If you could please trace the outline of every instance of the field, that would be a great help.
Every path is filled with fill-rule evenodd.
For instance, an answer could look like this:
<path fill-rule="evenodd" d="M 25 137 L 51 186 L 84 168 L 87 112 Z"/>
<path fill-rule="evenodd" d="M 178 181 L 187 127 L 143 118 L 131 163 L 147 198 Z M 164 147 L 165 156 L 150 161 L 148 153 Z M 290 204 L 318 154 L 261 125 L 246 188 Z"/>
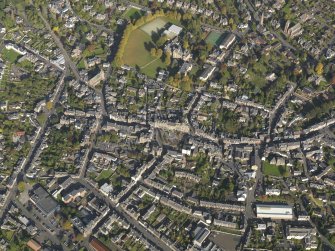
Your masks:
<path fill-rule="evenodd" d="M 164 69 L 166 68 L 166 64 L 160 59 L 156 59 L 145 66 L 146 67 L 141 68 L 141 71 L 148 76 L 153 78 L 154 77 L 155 77 L 157 72 L 162 69 Z"/>
<path fill-rule="evenodd" d="M 4 59 L 10 62 L 11 63 L 13 63 L 17 61 L 17 60 L 21 55 L 16 52 L 13 50 L 11 50 L 3 49 L 2 53 L 1 53 Z"/>
<path fill-rule="evenodd" d="M 103 170 L 96 179 L 97 182 L 98 180 L 98 182 L 102 180 L 107 180 L 113 173 L 114 172 L 110 169 L 106 170 Z"/>
<path fill-rule="evenodd" d="M 85 65 L 84 59 L 81 59 L 78 63 L 77 65 L 78 69 L 81 69 L 79 70 L 84 69 L 86 68 Z"/>
<path fill-rule="evenodd" d="M 131 20 L 135 20 L 138 19 L 144 15 L 144 12 L 141 10 L 135 8 L 131 8 L 129 9 L 123 13 L 123 17 L 130 18 Z"/>
<path fill-rule="evenodd" d="M 157 18 L 151 22 L 140 27 L 140 28 L 133 31 L 130 36 L 124 51 L 123 58 L 124 63 L 131 66 L 135 66 L 139 67 L 142 72 L 152 78 L 156 77 L 156 73 L 160 68 L 164 68 L 165 66 L 161 59 L 154 57 L 150 54 L 150 49 L 153 44 L 152 38 L 150 34 L 154 31 L 155 32 L 165 26 L 167 22 L 164 18 Z"/>
<path fill-rule="evenodd" d="M 152 32 L 157 32 L 162 29 L 166 26 L 167 22 L 165 19 L 161 18 L 158 18 L 154 20 L 153 21 L 146 24 L 142 26 L 141 27 L 140 29 L 146 33 L 151 36 L 154 33 Z"/>
<path fill-rule="evenodd" d="M 289 172 L 287 167 L 281 166 L 278 167 L 278 166 L 270 164 L 268 161 L 264 161 L 263 164 L 263 171 L 264 175 L 275 176 L 281 177 L 285 177 L 289 176 Z"/>
<path fill-rule="evenodd" d="M 219 46 L 219 45 L 221 41 L 222 33 L 218 33 L 218 32 L 211 31 L 208 35 L 205 40 L 208 44 Z"/>
<path fill-rule="evenodd" d="M 146 45 L 151 43 L 152 41 L 150 36 L 140 29 L 136 29 L 136 30 L 132 32 L 127 43 L 123 57 L 124 62 L 128 65 L 142 67 L 156 58 L 152 57 L 149 50 L 147 50 Z"/>

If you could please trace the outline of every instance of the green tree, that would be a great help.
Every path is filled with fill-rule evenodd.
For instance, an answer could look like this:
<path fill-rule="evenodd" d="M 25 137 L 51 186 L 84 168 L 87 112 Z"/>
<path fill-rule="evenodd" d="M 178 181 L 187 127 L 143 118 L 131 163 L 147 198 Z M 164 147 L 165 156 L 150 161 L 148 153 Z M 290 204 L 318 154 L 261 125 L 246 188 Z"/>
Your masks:
<path fill-rule="evenodd" d="M 21 181 L 18 183 L 18 189 L 20 193 L 24 192 L 25 190 L 25 182 Z"/>
<path fill-rule="evenodd" d="M 160 47 L 165 44 L 168 39 L 169 38 L 165 35 L 163 36 L 162 36 L 157 40 L 156 44 L 159 48 Z"/>
<path fill-rule="evenodd" d="M 226 16 L 227 14 L 227 10 L 226 6 L 222 6 L 221 9 L 221 14 Z"/>
<path fill-rule="evenodd" d="M 165 63 L 168 67 L 171 63 L 171 53 L 170 52 L 166 52 L 165 55 Z"/>
<path fill-rule="evenodd" d="M 157 49 L 155 48 L 151 48 L 150 52 L 151 56 L 156 57 L 157 55 Z"/>
<path fill-rule="evenodd" d="M 72 225 L 71 221 L 67 220 L 64 221 L 62 227 L 63 225 L 63 229 L 68 231 L 72 229 Z"/>
<path fill-rule="evenodd" d="M 184 49 L 188 49 L 189 48 L 189 44 L 188 40 L 185 39 L 183 43 L 183 47 Z"/>
<path fill-rule="evenodd" d="M 163 53 L 162 49 L 158 49 L 156 53 L 156 56 L 159 58 L 161 58 L 163 54 Z"/>
<path fill-rule="evenodd" d="M 191 86 L 192 82 L 190 78 L 187 76 L 185 76 L 180 83 L 180 86 L 181 90 L 188 92 L 192 91 L 191 90 Z"/>
<path fill-rule="evenodd" d="M 320 61 L 315 68 L 315 70 L 318 75 L 322 75 L 324 70 L 324 66 Z"/>

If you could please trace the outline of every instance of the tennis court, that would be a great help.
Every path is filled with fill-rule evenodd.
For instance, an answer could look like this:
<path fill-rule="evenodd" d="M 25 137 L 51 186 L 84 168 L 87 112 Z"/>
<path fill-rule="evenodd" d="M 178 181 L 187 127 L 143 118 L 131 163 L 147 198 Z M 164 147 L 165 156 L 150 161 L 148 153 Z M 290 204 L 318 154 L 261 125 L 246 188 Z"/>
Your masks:
<path fill-rule="evenodd" d="M 153 33 L 157 32 L 162 29 L 164 28 L 167 23 L 163 18 L 158 18 L 140 27 L 140 29 L 146 33 L 150 36 L 152 36 Z"/>

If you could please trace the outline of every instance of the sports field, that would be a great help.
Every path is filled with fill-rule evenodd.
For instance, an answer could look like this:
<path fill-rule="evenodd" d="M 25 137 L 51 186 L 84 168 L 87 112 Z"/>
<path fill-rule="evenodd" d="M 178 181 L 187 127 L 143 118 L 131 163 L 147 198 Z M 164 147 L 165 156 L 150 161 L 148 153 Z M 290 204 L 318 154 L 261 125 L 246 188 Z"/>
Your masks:
<path fill-rule="evenodd" d="M 154 33 L 152 32 L 157 32 L 164 28 L 167 23 L 168 22 L 164 19 L 162 18 L 158 18 L 140 27 L 140 29 L 146 33 L 151 36 Z"/>
<path fill-rule="evenodd" d="M 150 49 L 152 48 L 153 44 L 152 38 L 151 36 L 152 32 L 156 32 L 164 27 L 168 23 L 162 18 L 158 18 L 135 30 L 131 33 L 123 54 L 123 62 L 128 65 L 133 66 L 138 66 L 142 72 L 152 78 L 156 77 L 157 70 L 165 67 L 165 65 L 160 58 L 153 57 L 150 53 Z"/>
<path fill-rule="evenodd" d="M 151 61 L 155 59 L 155 58 L 151 56 L 150 52 L 151 51 L 146 48 L 146 45 L 149 45 L 152 41 L 151 37 L 146 33 L 140 29 L 137 29 L 132 32 L 130 36 L 124 52 L 123 59 L 126 65 L 137 66 L 141 67 L 145 65 Z"/>
<path fill-rule="evenodd" d="M 208 44 L 210 44 L 214 46 L 216 45 L 217 47 L 220 43 L 222 38 L 220 37 L 222 37 L 222 33 L 211 31 L 208 35 L 205 40 Z"/>

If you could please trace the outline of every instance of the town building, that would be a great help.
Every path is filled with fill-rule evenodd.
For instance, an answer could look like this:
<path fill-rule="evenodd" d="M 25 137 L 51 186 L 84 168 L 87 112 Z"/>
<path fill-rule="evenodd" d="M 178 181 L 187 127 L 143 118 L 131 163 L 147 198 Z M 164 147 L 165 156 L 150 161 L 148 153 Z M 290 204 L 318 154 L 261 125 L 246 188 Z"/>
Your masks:
<path fill-rule="evenodd" d="M 274 220 L 292 220 L 293 218 L 293 210 L 292 206 L 276 204 L 257 204 L 256 207 L 257 218 L 270 218 Z"/>

